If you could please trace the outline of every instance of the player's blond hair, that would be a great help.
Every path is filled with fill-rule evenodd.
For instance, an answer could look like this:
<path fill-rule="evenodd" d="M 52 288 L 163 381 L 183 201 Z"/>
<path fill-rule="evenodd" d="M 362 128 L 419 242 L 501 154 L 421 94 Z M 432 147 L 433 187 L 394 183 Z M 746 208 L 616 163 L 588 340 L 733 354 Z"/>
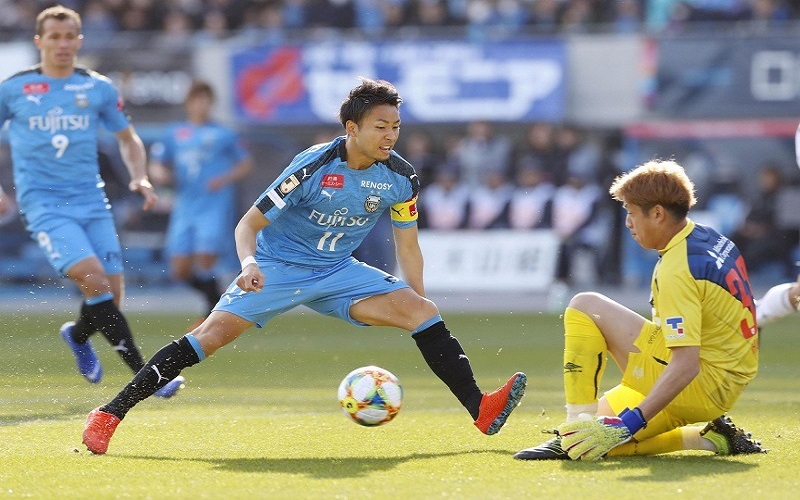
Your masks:
<path fill-rule="evenodd" d="M 678 219 L 686 217 L 690 208 L 696 204 L 695 189 L 694 183 L 690 180 L 682 166 L 671 160 L 651 160 L 616 178 L 608 191 L 615 200 L 638 206 L 647 214 L 653 206 L 660 205 L 666 209 Z"/>
<path fill-rule="evenodd" d="M 36 30 L 36 36 L 41 37 L 43 34 L 43 30 L 44 22 L 48 19 L 55 19 L 59 21 L 72 20 L 76 25 L 78 33 L 80 34 L 82 29 L 82 23 L 80 15 L 75 11 L 61 5 L 57 5 L 43 10 L 37 15 L 35 28 Z"/>

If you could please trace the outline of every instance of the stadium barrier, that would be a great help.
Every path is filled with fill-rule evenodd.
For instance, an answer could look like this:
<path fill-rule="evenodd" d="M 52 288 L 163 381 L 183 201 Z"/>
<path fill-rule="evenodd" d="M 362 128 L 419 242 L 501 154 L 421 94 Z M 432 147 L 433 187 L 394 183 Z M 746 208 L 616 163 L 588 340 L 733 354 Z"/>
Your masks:
<path fill-rule="evenodd" d="M 559 238 L 550 230 L 517 231 L 511 230 L 471 231 L 445 231 L 421 230 L 420 243 L 425 259 L 425 277 L 426 289 L 433 292 L 486 291 L 500 291 L 539 292 L 547 290 L 554 280 L 559 248 Z"/>

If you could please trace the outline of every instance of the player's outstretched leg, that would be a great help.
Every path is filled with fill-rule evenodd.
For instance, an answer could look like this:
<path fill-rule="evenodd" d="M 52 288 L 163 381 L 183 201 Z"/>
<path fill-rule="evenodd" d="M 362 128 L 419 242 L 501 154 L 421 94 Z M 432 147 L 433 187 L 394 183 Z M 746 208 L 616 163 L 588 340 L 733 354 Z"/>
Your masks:
<path fill-rule="evenodd" d="M 502 428 L 511 412 L 518 406 L 525 392 L 527 378 L 524 373 L 517 372 L 501 387 L 491 393 L 484 394 L 481 401 L 478 418 L 474 421 L 474 425 L 483 433 L 489 435 L 496 434 Z"/>
<path fill-rule="evenodd" d="M 97 383 L 101 380 L 103 372 L 100 362 L 89 340 L 82 343 L 77 342 L 73 337 L 72 333 L 75 322 L 71 321 L 63 324 L 60 329 L 60 335 L 70 348 L 75 356 L 78 370 L 82 376 L 91 383 Z"/>
<path fill-rule="evenodd" d="M 751 434 L 736 426 L 728 416 L 724 415 L 708 423 L 700 433 L 701 436 L 712 442 L 716 446 L 718 455 L 731 455 L 744 454 L 765 453 L 769 450 L 762 447 L 761 442 L 753 439 Z"/>
<path fill-rule="evenodd" d="M 440 316 L 436 315 L 423 323 L 411 333 L 419 349 L 431 370 L 443 381 L 471 415 L 477 428 L 482 432 L 489 435 L 497 433 L 505 423 L 509 415 L 518 404 L 524 393 L 527 379 L 525 373 L 516 373 L 499 389 L 489 394 L 482 393 L 475 380 L 469 359 L 457 339 L 451 335 Z"/>
<path fill-rule="evenodd" d="M 205 354 L 198 340 L 190 333 L 165 346 L 154 355 L 117 396 L 108 403 L 89 413 L 83 435 L 83 442 L 92 453 L 99 454 L 105 453 L 110 439 L 119 423 L 131 408 L 148 397 L 170 384 L 181 385 L 180 370 L 196 364 L 205 359 Z"/>
<path fill-rule="evenodd" d="M 105 454 L 108 448 L 109 442 L 121 420 L 119 417 L 96 408 L 88 414 L 84 431 L 82 442 L 86 445 L 88 450 L 95 454 Z"/>

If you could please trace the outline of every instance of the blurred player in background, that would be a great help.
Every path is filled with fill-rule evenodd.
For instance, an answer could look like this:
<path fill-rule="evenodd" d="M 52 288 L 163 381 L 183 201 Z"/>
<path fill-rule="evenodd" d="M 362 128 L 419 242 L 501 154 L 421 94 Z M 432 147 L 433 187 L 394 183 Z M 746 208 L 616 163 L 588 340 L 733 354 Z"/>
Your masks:
<path fill-rule="evenodd" d="M 613 198 L 622 202 L 627 213 L 626 226 L 642 248 L 658 250 L 660 257 L 651 282 L 652 321 L 598 293 L 579 293 L 572 299 L 564 315 L 565 332 L 564 371 L 567 417 L 555 438 L 539 446 L 518 452 L 514 458 L 535 460 L 550 459 L 572 459 L 595 460 L 604 456 L 649 455 L 682 450 L 707 450 L 722 455 L 763 452 L 761 446 L 723 414 L 731 409 L 758 369 L 758 328 L 755 309 L 744 261 L 734 243 L 709 227 L 696 224 L 686 216 L 695 203 L 694 186 L 680 165 L 671 161 L 651 161 L 617 178 L 609 189 Z M 597 399 L 609 352 L 624 374 L 621 383 Z M 705 427 L 687 425 L 699 422 L 709 422 Z"/>
<path fill-rule="evenodd" d="M 210 119 L 215 97 L 212 87 L 204 81 L 194 81 L 185 98 L 186 120 L 169 125 L 162 141 L 154 144 L 151 150 L 150 174 L 157 184 L 173 183 L 176 190 L 176 198 L 171 213 L 166 243 L 173 278 L 185 282 L 202 294 L 206 302 L 205 316 L 210 313 L 223 291 L 218 285 L 214 273 L 217 262 L 232 234 L 236 203 L 236 183 L 252 172 L 252 161 L 234 131 Z"/>
<path fill-rule="evenodd" d="M 763 326 L 771 322 L 791 315 L 798 312 L 798 307 L 800 307 L 800 276 L 798 276 L 798 281 L 791 283 L 783 283 L 770 288 L 764 296 L 757 301 L 758 325 Z M 800 167 L 800 127 L 799 125 L 795 135 L 795 144 L 797 165 Z"/>
<path fill-rule="evenodd" d="M 113 400 L 89 413 L 82 440 L 93 453 L 104 454 L 115 429 L 128 411 L 186 368 L 196 364 L 234 340 L 253 324 L 261 327 L 274 317 L 302 304 L 326 315 L 336 317 L 358 326 L 392 326 L 409 331 L 432 371 L 443 381 L 471 415 L 478 430 L 488 435 L 498 432 L 525 392 L 526 375 L 516 372 L 505 385 L 489 395 L 482 393 L 475 381 L 470 362 L 459 343 L 448 331 L 435 304 L 425 297 L 422 255 L 418 240 L 416 201 L 420 183 L 412 166 L 392 150 L 399 136 L 401 98 L 390 83 L 364 79 L 342 103 L 339 116 L 347 135 L 302 151 L 264 192 L 237 225 L 235 238 L 243 273 L 230 285 L 208 318 L 192 332 L 162 348 Z M 362 263 L 350 256 L 386 209 L 391 213 L 397 260 L 407 283 L 381 270 Z"/>
<path fill-rule="evenodd" d="M 142 142 L 122 109 L 122 102 L 109 79 L 97 73 L 75 65 L 76 55 L 82 44 L 81 19 L 75 11 L 59 6 L 43 10 L 37 17 L 34 42 L 41 55 L 41 63 L 12 76 L 0 84 L 0 124 L 10 120 L 9 137 L 18 206 L 30 233 L 45 253 L 53 268 L 76 283 L 84 297 L 78 321 L 63 324 L 60 334 L 75 354 L 79 371 L 89 382 L 96 383 L 102 379 L 102 367 L 88 338 L 99 329 L 134 373 L 145 365 L 120 307 L 124 292 L 123 266 L 120 244 L 98 167 L 98 130 L 100 123 L 116 135 L 122 158 L 131 176 L 129 188 L 144 198 L 143 209 L 148 210 L 157 200 L 146 174 L 146 154 Z M 181 386 L 181 379 L 163 388 L 159 395 L 169 397 Z M 0 190 L 0 212 L 7 210 L 9 202 Z"/>
<path fill-rule="evenodd" d="M 771 322 L 791 315 L 797 313 L 800 306 L 800 277 L 799 275 L 797 281 L 792 283 L 784 283 L 775 286 L 769 289 L 764 296 L 756 301 L 757 307 L 757 319 L 759 326 L 763 326 Z M 797 127 L 795 137 L 796 164 L 800 167 L 800 126 Z"/>

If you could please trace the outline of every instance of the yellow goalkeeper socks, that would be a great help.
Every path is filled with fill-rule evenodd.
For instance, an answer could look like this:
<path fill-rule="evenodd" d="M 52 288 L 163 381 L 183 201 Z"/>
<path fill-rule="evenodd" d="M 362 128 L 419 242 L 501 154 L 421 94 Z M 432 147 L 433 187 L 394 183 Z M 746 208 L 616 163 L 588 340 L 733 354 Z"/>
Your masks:
<path fill-rule="evenodd" d="M 599 329 L 589 316 L 579 310 L 568 307 L 564 315 L 565 331 L 564 370 L 564 379 L 565 393 L 568 411 L 570 407 L 578 408 L 596 404 L 599 397 L 599 387 L 607 362 L 607 345 L 603 336 Z"/>
<path fill-rule="evenodd" d="M 654 455 L 684 450 L 685 449 L 682 428 L 676 428 L 640 442 L 629 442 L 616 447 L 609 451 L 608 456 Z"/>

